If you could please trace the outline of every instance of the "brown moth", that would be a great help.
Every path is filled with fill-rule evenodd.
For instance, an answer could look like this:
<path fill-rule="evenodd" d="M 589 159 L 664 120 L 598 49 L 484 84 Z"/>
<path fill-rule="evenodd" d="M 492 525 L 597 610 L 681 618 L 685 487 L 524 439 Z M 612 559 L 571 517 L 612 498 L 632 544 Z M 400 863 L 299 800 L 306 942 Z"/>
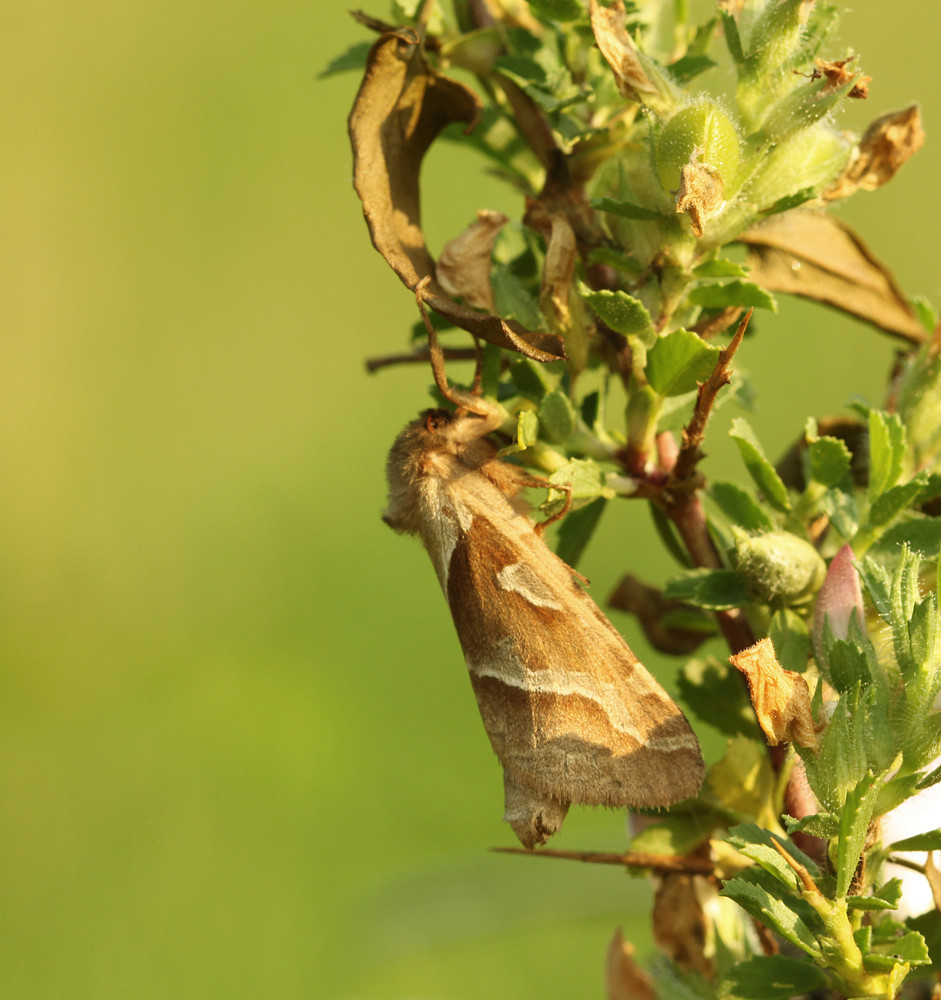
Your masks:
<path fill-rule="evenodd" d="M 575 572 L 547 547 L 519 492 L 526 486 L 547 486 L 497 456 L 497 449 L 486 437 L 503 423 L 500 409 L 480 396 L 448 386 L 441 352 L 430 329 L 432 367 L 438 387 L 457 410 L 427 409 L 398 436 L 388 458 L 389 499 L 383 518 L 395 531 L 419 535 L 429 553 L 451 611 L 487 734 L 504 770 L 505 818 L 526 849 L 542 843 L 559 829 L 571 803 L 624 807 L 661 807 L 697 793 L 705 773 L 697 741 L 683 713 L 639 661 L 618 632 L 575 578 Z"/>

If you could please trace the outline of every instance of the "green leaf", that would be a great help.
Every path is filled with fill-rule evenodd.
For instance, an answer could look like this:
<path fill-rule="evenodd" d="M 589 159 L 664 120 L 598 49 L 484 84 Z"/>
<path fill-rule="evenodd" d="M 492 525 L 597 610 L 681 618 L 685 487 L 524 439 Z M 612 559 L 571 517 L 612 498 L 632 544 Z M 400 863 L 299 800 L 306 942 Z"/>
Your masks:
<path fill-rule="evenodd" d="M 632 255 L 627 251 L 610 247 L 596 247 L 588 255 L 587 264 L 605 264 L 617 270 L 633 275 L 639 275 L 643 270 L 642 264 Z"/>
<path fill-rule="evenodd" d="M 568 395 L 558 390 L 554 390 L 545 394 L 538 411 L 538 418 L 544 439 L 552 443 L 559 443 L 569 438 L 575 428 L 575 412 Z"/>
<path fill-rule="evenodd" d="M 796 873 L 774 847 L 771 833 L 750 823 L 748 824 L 739 824 L 730 829 L 725 839 L 742 854 L 754 861 L 777 881 L 794 891 L 799 885 Z M 758 833 L 767 835 L 759 837 Z"/>
<path fill-rule="evenodd" d="M 718 309 L 736 306 L 762 308 L 777 312 L 777 303 L 767 291 L 757 284 L 740 280 L 734 280 L 728 283 L 703 285 L 691 290 L 688 296 L 690 302 L 701 307 Z"/>
<path fill-rule="evenodd" d="M 847 794 L 843 810 L 840 816 L 840 827 L 837 851 L 837 898 L 842 899 L 847 896 L 862 855 L 879 790 L 879 784 L 870 770 L 859 782 L 854 789 Z"/>
<path fill-rule="evenodd" d="M 926 476 L 922 473 L 909 481 L 890 488 L 880 495 L 872 504 L 869 515 L 869 524 L 877 527 L 886 524 L 903 511 L 912 506 L 923 490 L 926 484 Z"/>
<path fill-rule="evenodd" d="M 725 978 L 721 988 L 723 996 L 730 992 L 742 1000 L 782 1000 L 824 989 L 829 982 L 823 970 L 813 963 L 780 955 L 754 957 L 735 965 Z"/>
<path fill-rule="evenodd" d="M 773 615 L 769 627 L 769 637 L 773 644 L 778 661 L 785 669 L 801 673 L 807 669 L 810 647 L 810 638 L 808 628 L 804 619 L 791 609 L 786 608 L 777 610 Z"/>
<path fill-rule="evenodd" d="M 936 559 L 941 548 L 941 517 L 930 517 L 914 515 L 888 528 L 871 547 L 868 553 L 871 557 L 884 559 L 896 556 L 900 546 L 907 545 L 911 550 L 920 554 L 926 559 Z"/>
<path fill-rule="evenodd" d="M 767 889 L 748 879 L 743 875 L 739 875 L 727 882 L 719 894 L 732 899 L 752 916 L 787 940 L 813 957 L 820 957 L 820 950 L 814 936 L 807 924 L 790 908 L 781 900 L 772 895 Z"/>
<path fill-rule="evenodd" d="M 917 317 L 925 329 L 929 334 L 933 332 L 939 323 L 939 316 L 937 311 L 931 302 L 922 296 L 914 296 L 911 302 Z"/>
<path fill-rule="evenodd" d="M 669 69 L 673 77 L 678 83 L 685 84 L 704 72 L 716 66 L 716 62 L 707 56 L 700 54 L 689 54 L 670 64 Z"/>
<path fill-rule="evenodd" d="M 719 481 L 707 487 L 706 496 L 726 518 L 729 525 L 733 524 L 752 532 L 761 532 L 774 530 L 777 526 L 772 518 L 759 503 L 750 491 L 733 482 Z"/>
<path fill-rule="evenodd" d="M 870 499 L 874 500 L 896 484 L 903 468 L 906 448 L 906 428 L 898 414 L 888 414 L 875 409 L 868 409 L 869 451 L 869 481 L 868 490 Z"/>
<path fill-rule="evenodd" d="M 791 194 L 785 196 L 777 200 L 769 208 L 765 210 L 765 215 L 771 215 L 780 213 L 797 207 L 812 199 L 819 197 L 819 192 L 817 188 L 811 186 L 803 188 Z"/>
<path fill-rule="evenodd" d="M 613 330 L 627 336 L 637 336 L 646 346 L 651 347 L 656 340 L 657 334 L 648 311 L 641 301 L 622 291 L 591 291 L 585 286 L 581 286 L 581 296 L 603 322 Z"/>
<path fill-rule="evenodd" d="M 729 434 L 735 440 L 747 469 L 760 490 L 771 504 L 778 510 L 789 511 L 791 506 L 786 487 L 775 469 L 766 456 L 751 427 L 744 418 L 737 418 L 733 421 Z"/>
<path fill-rule="evenodd" d="M 839 823 L 836 817 L 829 813 L 816 813 L 798 820 L 788 816 L 785 817 L 785 826 L 788 833 L 803 832 L 821 839 L 828 840 L 837 836 L 839 829 Z"/>
<path fill-rule="evenodd" d="M 675 396 L 695 390 L 699 382 L 703 381 L 712 373 L 720 352 L 719 348 L 708 344 L 699 336 L 684 329 L 679 329 L 657 339 L 647 354 L 646 374 L 650 384 L 661 396 Z"/>
<path fill-rule="evenodd" d="M 758 738 L 757 727 L 752 709 L 740 674 L 726 662 L 710 658 L 706 660 L 688 660 L 677 677 L 677 686 L 683 702 L 698 718 L 730 736 L 744 734 L 753 738 Z"/>
<path fill-rule="evenodd" d="M 749 598 L 749 591 L 743 580 L 734 572 L 730 570 L 693 569 L 685 572 L 667 582 L 664 591 L 665 598 L 680 600 L 708 610 L 727 610 L 743 605 Z"/>
<path fill-rule="evenodd" d="M 724 258 L 714 258 L 699 265 L 693 269 L 693 274 L 698 278 L 746 277 L 749 270 L 746 266 Z"/>
<path fill-rule="evenodd" d="M 930 851 L 941 850 L 941 828 L 915 835 L 892 843 L 887 850 L 894 851 Z"/>
<path fill-rule="evenodd" d="M 897 909 L 902 893 L 902 880 L 894 877 L 887 882 L 872 896 L 847 896 L 847 909 L 852 910 L 869 910 L 876 911 Z"/>
<path fill-rule="evenodd" d="M 846 478 L 850 471 L 852 457 L 845 443 L 839 438 L 824 436 L 807 439 L 807 449 L 812 479 L 826 487 L 835 486 Z"/>
<path fill-rule="evenodd" d="M 595 531 L 606 505 L 606 501 L 602 496 L 584 506 L 566 515 L 559 530 L 556 554 L 572 568 L 576 566 Z"/>
<path fill-rule="evenodd" d="M 599 211 L 618 216 L 642 221 L 663 220 L 663 215 L 656 211 L 645 208 L 632 202 L 617 200 L 607 197 L 589 199 L 591 207 Z"/>
<path fill-rule="evenodd" d="M 553 472 L 548 478 L 548 482 L 556 488 L 550 490 L 546 499 L 539 507 L 547 515 L 552 516 L 563 508 L 566 502 L 570 502 L 572 511 L 576 511 L 603 495 L 604 483 L 602 471 L 593 459 L 571 459 Z"/>
<path fill-rule="evenodd" d="M 510 375 L 513 383 L 521 395 L 534 402 L 539 403 L 547 393 L 558 387 L 559 377 L 548 366 L 533 361 L 527 358 L 518 358 L 510 364 Z"/>
<path fill-rule="evenodd" d="M 535 444 L 538 440 L 539 422 L 536 413 L 530 410 L 523 410 L 517 415 L 516 445 L 521 451 Z"/>
<path fill-rule="evenodd" d="M 580 0 L 528 0 L 529 7 L 535 15 L 549 20 L 564 21 L 573 21 L 578 20 L 584 16 L 584 7 Z"/>
<path fill-rule="evenodd" d="M 827 490 L 822 499 L 821 504 L 822 509 L 828 516 L 835 530 L 844 538 L 851 538 L 857 533 L 859 514 L 855 498 L 851 492 L 835 486 Z"/>
<path fill-rule="evenodd" d="M 693 813 L 669 815 L 652 823 L 631 839 L 630 846 L 631 851 L 655 854 L 680 855 L 687 854 L 708 839 L 709 827 L 703 821 L 705 817 L 701 812 Z"/>

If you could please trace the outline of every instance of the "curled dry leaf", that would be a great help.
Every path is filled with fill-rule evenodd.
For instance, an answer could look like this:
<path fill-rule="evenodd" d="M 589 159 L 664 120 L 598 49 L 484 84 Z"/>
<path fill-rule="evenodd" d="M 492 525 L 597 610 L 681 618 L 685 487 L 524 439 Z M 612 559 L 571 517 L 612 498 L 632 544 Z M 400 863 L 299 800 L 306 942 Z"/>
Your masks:
<path fill-rule="evenodd" d="M 446 244 L 439 255 L 436 268 L 438 283 L 451 295 L 463 298 L 468 305 L 493 312 L 495 308 L 494 295 L 490 277 L 492 251 L 498 234 L 508 220 L 507 216 L 495 211 L 482 210 L 477 212 L 477 220 L 463 232 Z"/>
<path fill-rule="evenodd" d="M 930 886 L 935 907 L 941 913 L 941 851 L 928 852 L 927 859 L 925 865 L 925 873 Z"/>
<path fill-rule="evenodd" d="M 610 1000 L 657 1000 L 657 994 L 650 979 L 634 958 L 634 946 L 624 940 L 622 931 L 619 927 L 615 932 L 608 946 L 605 973 L 606 997 Z"/>
<path fill-rule="evenodd" d="M 693 232 L 698 239 L 703 236 L 705 221 L 714 215 L 722 204 L 724 187 L 722 177 L 717 169 L 708 164 L 695 162 L 691 162 L 682 166 L 680 183 L 676 197 L 676 214 L 688 214 Z"/>
<path fill-rule="evenodd" d="M 559 214 L 554 214 L 551 219 L 551 226 L 541 282 L 540 303 L 544 315 L 551 317 L 553 325 L 556 329 L 563 330 L 569 327 L 571 320 L 569 306 L 569 296 L 576 266 L 577 249 L 574 231 L 564 216 Z"/>
<path fill-rule="evenodd" d="M 600 5 L 597 0 L 591 0 L 590 7 L 591 26 L 599 49 L 614 73 L 617 87 L 623 98 L 643 102 L 658 93 L 658 89 L 644 71 L 636 49 L 625 26 L 626 14 L 624 4 L 619 0 L 606 7 Z"/>
<path fill-rule="evenodd" d="M 653 913 L 653 928 L 654 938 L 659 947 L 680 967 L 696 971 L 708 979 L 715 972 L 715 963 L 711 954 L 714 950 L 714 942 L 710 941 L 712 924 L 707 911 L 717 900 L 717 889 L 711 880 L 700 875 L 670 873 L 660 878 L 655 897 Z"/>
<path fill-rule="evenodd" d="M 811 708 L 810 693 L 805 679 L 798 673 L 786 670 L 777 662 L 772 641 L 766 637 L 749 648 L 729 658 L 730 662 L 745 676 L 756 717 L 770 745 L 775 746 L 782 742 L 789 742 L 816 750 L 819 742 Z"/>
<path fill-rule="evenodd" d="M 413 290 L 423 278 L 431 278 L 423 298 L 435 311 L 484 340 L 539 360 L 550 360 L 565 355 L 560 336 L 528 330 L 519 323 L 455 302 L 435 279 L 435 267 L 421 228 L 419 175 L 422 159 L 443 128 L 454 121 L 473 125 L 480 113 L 479 99 L 469 89 L 429 68 L 417 38 L 410 30 L 383 35 L 370 51 L 364 76 L 348 122 L 354 157 L 354 187 L 362 202 L 372 242 L 407 287 Z"/>
<path fill-rule="evenodd" d="M 790 293 L 824 303 L 872 324 L 883 331 L 912 343 L 922 343 L 927 335 L 890 271 L 871 251 L 852 228 L 832 215 L 808 210 L 796 209 L 774 215 L 745 231 L 737 240 L 749 247 L 750 278 L 769 291 Z"/>
<path fill-rule="evenodd" d="M 869 191 L 875 190 L 890 181 L 895 174 L 923 145 L 925 138 L 918 105 L 914 104 L 904 109 L 887 113 L 874 120 L 867 129 L 859 143 L 857 155 L 831 187 L 823 194 L 826 200 L 842 199 L 861 189 Z"/>

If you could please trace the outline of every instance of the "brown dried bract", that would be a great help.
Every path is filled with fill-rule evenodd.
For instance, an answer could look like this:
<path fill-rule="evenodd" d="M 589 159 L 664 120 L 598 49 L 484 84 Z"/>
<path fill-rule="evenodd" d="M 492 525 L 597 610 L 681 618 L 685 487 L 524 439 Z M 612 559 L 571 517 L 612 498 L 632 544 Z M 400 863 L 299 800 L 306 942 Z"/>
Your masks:
<path fill-rule="evenodd" d="M 771 292 L 786 292 L 828 304 L 909 342 L 921 343 L 928 337 L 891 272 L 871 251 L 856 232 L 844 222 L 827 213 L 796 209 L 769 217 L 740 235 L 737 240 L 748 246 L 752 280 Z"/>
<path fill-rule="evenodd" d="M 694 234 L 699 238 L 703 237 L 705 221 L 716 213 L 723 201 L 724 184 L 721 175 L 717 169 L 706 163 L 691 162 L 682 166 L 680 184 L 677 192 L 675 209 L 677 214 L 687 214 Z"/>
<path fill-rule="evenodd" d="M 615 932 L 608 946 L 605 973 L 605 989 L 607 1000 L 657 1000 L 657 994 L 649 977 L 634 959 L 634 945 L 624 940 L 622 931 L 619 927 Z"/>
<path fill-rule="evenodd" d="M 472 127 L 480 113 L 479 99 L 468 88 L 430 69 L 417 36 L 408 30 L 384 34 L 374 45 L 368 57 L 365 74 L 348 122 L 354 157 L 354 187 L 360 197 L 373 244 L 408 288 L 413 290 L 425 278 L 431 279 L 423 298 L 437 312 L 482 339 L 541 361 L 565 356 L 561 338 L 549 333 L 530 331 L 517 322 L 455 302 L 434 279 L 435 265 L 426 245 L 420 219 L 420 167 L 426 152 L 445 126 L 458 121 Z"/>
<path fill-rule="evenodd" d="M 824 199 L 831 200 L 845 198 L 859 189 L 873 191 L 889 182 L 897 172 L 923 145 L 925 137 L 918 105 L 914 104 L 907 108 L 882 115 L 870 124 L 859 143 L 857 155 L 831 187 L 824 194 Z"/>
<path fill-rule="evenodd" d="M 756 717 L 770 745 L 775 746 L 782 742 L 789 742 L 816 750 L 820 743 L 812 714 L 809 690 L 805 679 L 800 674 L 786 670 L 778 663 L 771 640 L 765 637 L 753 646 L 729 658 L 730 662 L 745 676 Z"/>
<path fill-rule="evenodd" d="M 492 252 L 498 234 L 508 220 L 507 216 L 495 211 L 482 210 L 477 213 L 477 220 L 460 234 L 445 245 L 437 261 L 436 274 L 439 284 L 451 295 L 462 298 L 466 304 L 493 312 L 495 308 L 494 294 L 490 278 Z"/>

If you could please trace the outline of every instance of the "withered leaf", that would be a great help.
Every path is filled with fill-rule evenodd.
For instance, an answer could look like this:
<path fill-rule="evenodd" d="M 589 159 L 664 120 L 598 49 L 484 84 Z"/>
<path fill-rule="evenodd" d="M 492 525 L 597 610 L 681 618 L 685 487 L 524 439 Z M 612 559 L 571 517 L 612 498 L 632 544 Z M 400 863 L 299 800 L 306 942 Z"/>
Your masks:
<path fill-rule="evenodd" d="M 669 873 L 660 878 L 655 897 L 653 913 L 653 932 L 656 943 L 680 967 L 694 970 L 708 978 L 713 974 L 715 964 L 710 952 L 715 950 L 710 940 L 710 927 L 706 912 L 717 896 L 717 890 L 710 880 L 702 876 L 679 873 Z"/>
<path fill-rule="evenodd" d="M 554 214 L 551 220 L 551 228 L 541 282 L 540 303 L 544 314 L 553 318 L 556 329 L 565 329 L 570 325 L 569 297 L 576 264 L 577 250 L 575 234 L 571 226 L 562 214 Z"/>
<path fill-rule="evenodd" d="M 824 195 L 827 200 L 843 199 L 859 189 L 872 191 L 886 184 L 895 174 L 923 145 L 925 137 L 918 105 L 914 104 L 906 108 L 885 114 L 875 119 L 869 126 L 858 144 L 858 154 Z"/>
<path fill-rule="evenodd" d="M 415 33 L 406 30 L 382 35 L 369 53 L 365 74 L 349 118 L 349 130 L 354 156 L 354 187 L 361 200 L 373 244 L 410 290 L 426 277 L 431 279 L 423 296 L 428 305 L 460 327 L 497 346 L 517 351 L 537 360 L 550 360 L 565 355 L 560 336 L 528 330 L 517 322 L 455 302 L 435 280 L 435 264 L 425 242 L 420 219 L 420 165 L 426 153 L 443 128 L 454 121 L 473 126 L 480 113 L 480 101 L 467 87 L 430 69 Z"/>
<path fill-rule="evenodd" d="M 624 940 L 622 931 L 618 928 L 609 943 L 607 952 L 605 975 L 606 997 L 610 1000 L 656 1000 L 657 994 L 649 977 L 637 963 L 634 957 L 634 946 Z"/>
<path fill-rule="evenodd" d="M 508 220 L 507 216 L 495 211 L 482 210 L 477 213 L 477 219 L 474 223 L 444 246 L 439 256 L 436 269 L 438 281 L 448 294 L 460 297 L 469 305 L 492 312 L 495 308 L 494 295 L 490 277 L 492 251 L 498 234 Z"/>
<path fill-rule="evenodd" d="M 800 674 L 783 669 L 777 660 L 771 639 L 765 638 L 749 648 L 729 658 L 730 662 L 745 676 L 756 717 L 770 745 L 775 746 L 782 742 L 791 742 L 803 747 L 818 748 L 819 741 L 812 713 L 810 695 L 806 680 Z"/>
<path fill-rule="evenodd" d="M 852 228 L 831 214 L 796 209 L 766 218 L 737 238 L 749 248 L 750 278 L 771 292 L 785 292 L 822 302 L 863 320 L 892 335 L 913 343 L 925 341 L 927 335 L 889 269 L 876 257 Z"/>
<path fill-rule="evenodd" d="M 675 207 L 677 214 L 687 214 L 694 234 L 700 239 L 703 235 L 705 221 L 715 213 L 722 202 L 724 186 L 721 173 L 709 164 L 694 162 L 682 166 L 680 185 L 677 191 Z"/>
<path fill-rule="evenodd" d="M 658 93 L 658 89 L 645 72 L 633 42 L 626 28 L 625 22 L 626 14 L 624 4 L 619 0 L 606 7 L 595 0 L 591 0 L 590 7 L 591 26 L 599 49 L 612 70 L 621 96 L 642 102 Z"/>

